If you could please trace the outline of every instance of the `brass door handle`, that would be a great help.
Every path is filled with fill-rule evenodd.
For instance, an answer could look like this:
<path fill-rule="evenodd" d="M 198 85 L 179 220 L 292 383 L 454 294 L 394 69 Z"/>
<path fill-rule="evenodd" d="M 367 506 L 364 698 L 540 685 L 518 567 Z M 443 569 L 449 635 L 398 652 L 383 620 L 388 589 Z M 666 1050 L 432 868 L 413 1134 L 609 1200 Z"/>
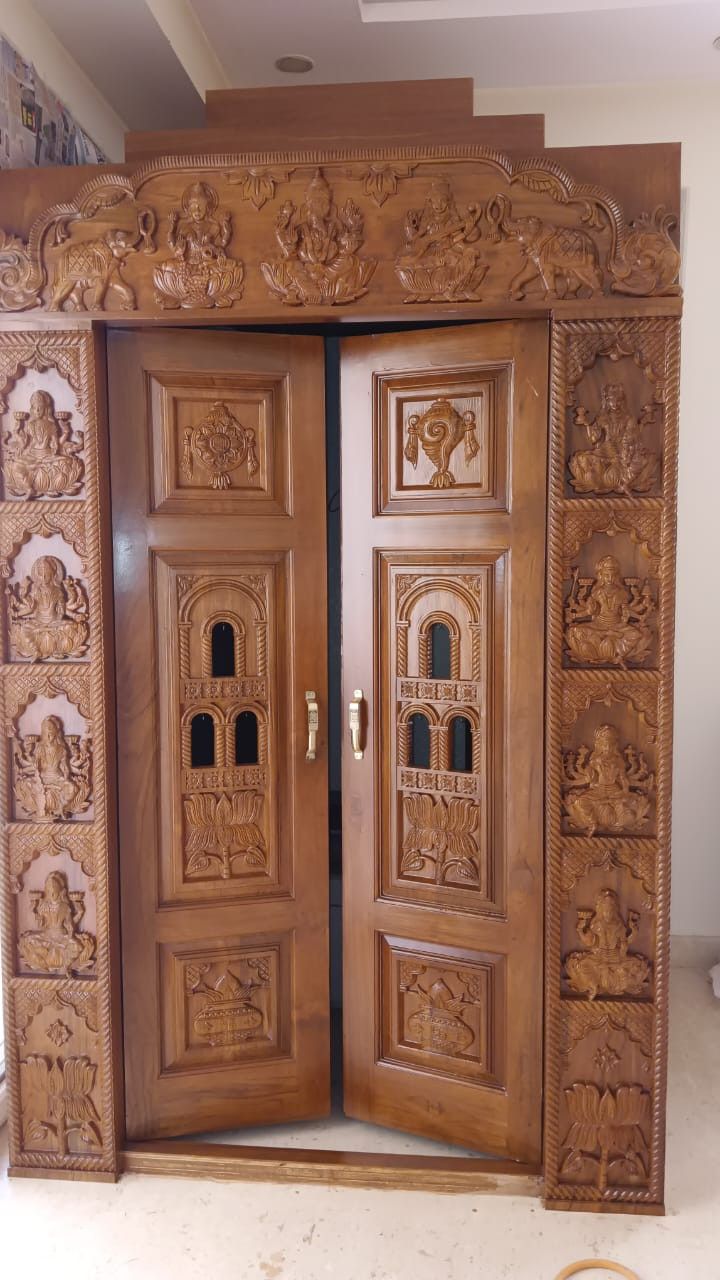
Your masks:
<path fill-rule="evenodd" d="M 363 692 L 360 688 L 353 691 L 353 699 L 349 702 L 348 715 L 348 720 L 351 742 L 354 758 L 358 760 L 362 759 L 364 754 L 362 746 L 362 712 Z"/>
<path fill-rule="evenodd" d="M 313 690 L 308 690 L 304 693 L 307 706 L 307 718 L 308 744 L 305 759 L 312 762 L 316 759 L 317 743 L 317 739 L 319 727 L 319 711 L 316 692 Z"/>

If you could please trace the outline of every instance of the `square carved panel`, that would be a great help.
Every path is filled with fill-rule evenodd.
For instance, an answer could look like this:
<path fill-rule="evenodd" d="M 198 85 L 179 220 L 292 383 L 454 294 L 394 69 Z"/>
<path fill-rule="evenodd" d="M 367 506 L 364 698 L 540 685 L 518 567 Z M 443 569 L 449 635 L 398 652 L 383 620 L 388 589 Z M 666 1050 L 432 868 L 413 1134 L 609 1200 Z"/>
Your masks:
<path fill-rule="evenodd" d="M 405 1063 L 410 1066 L 485 1085 L 502 1084 L 504 1069 L 505 964 L 503 956 L 463 951 L 384 935 L 380 940 L 380 966 L 383 1016 L 381 1054 L 383 1061 Z"/>
<path fill-rule="evenodd" d="M 225 946 L 203 945 L 178 949 L 171 944 L 161 946 L 162 989 L 165 994 L 162 1016 L 162 1070 L 176 1072 L 201 1067 L 233 1066 L 286 1056 L 290 1050 L 290 938 L 285 935 L 280 937 L 249 939 Z"/>
<path fill-rule="evenodd" d="M 377 514 L 401 514 L 501 510 L 507 507 L 507 467 L 510 377 L 507 366 L 471 370 L 425 371 L 375 376 L 375 481 Z"/>
<path fill-rule="evenodd" d="M 200 513 L 288 514 L 289 508 L 288 461 L 288 397 L 285 377 L 266 374 L 180 372 L 150 375 L 149 404 L 152 432 L 152 510 L 166 512 L 181 511 Z"/>

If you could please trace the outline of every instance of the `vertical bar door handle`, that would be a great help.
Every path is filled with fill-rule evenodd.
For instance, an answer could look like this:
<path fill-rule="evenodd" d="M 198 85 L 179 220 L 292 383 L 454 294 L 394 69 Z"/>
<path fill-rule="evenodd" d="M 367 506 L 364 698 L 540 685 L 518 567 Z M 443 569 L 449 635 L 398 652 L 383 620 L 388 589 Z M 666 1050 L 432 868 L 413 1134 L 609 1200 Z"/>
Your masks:
<path fill-rule="evenodd" d="M 316 692 L 308 689 L 305 693 L 305 697 L 307 708 L 307 718 L 308 744 L 305 757 L 307 761 L 314 761 L 316 758 L 317 746 L 317 739 L 319 727 L 319 711 Z"/>
<path fill-rule="evenodd" d="M 363 692 L 360 688 L 353 691 L 353 698 L 349 703 L 349 726 L 352 750 L 355 759 L 360 761 L 363 757 L 362 736 L 362 712 Z"/>

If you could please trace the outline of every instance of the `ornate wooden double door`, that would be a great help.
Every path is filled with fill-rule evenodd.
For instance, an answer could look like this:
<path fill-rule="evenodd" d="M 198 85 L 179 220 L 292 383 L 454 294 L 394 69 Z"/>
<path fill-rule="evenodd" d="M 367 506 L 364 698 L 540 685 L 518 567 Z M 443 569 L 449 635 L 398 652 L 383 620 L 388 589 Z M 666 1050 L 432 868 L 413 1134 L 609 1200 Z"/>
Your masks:
<path fill-rule="evenodd" d="M 115 571 L 123 982 L 127 1132 L 134 1140 L 313 1117 L 329 1110 L 327 623 L 324 364 L 323 338 L 273 333 L 114 330 L 108 337 Z M 547 435 L 547 326 L 540 320 L 346 338 L 341 343 L 343 790 L 344 1106 L 348 1115 L 519 1160 L 539 1159 L 541 1106 L 544 563 Z"/>

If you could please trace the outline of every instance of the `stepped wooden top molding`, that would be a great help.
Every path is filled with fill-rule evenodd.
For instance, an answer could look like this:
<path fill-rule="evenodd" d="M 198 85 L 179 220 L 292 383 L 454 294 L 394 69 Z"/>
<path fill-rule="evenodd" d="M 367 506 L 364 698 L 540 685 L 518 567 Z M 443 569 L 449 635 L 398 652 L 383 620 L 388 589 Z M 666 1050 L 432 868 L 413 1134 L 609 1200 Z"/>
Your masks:
<path fill-rule="evenodd" d="M 628 216 L 616 194 L 596 183 L 580 181 L 546 154 L 524 158 L 468 143 L 455 145 L 364 147 L 158 157 L 129 174 L 122 168 L 98 172 L 69 199 L 50 205 L 26 228 L 0 228 L 0 312 L 87 312 L 161 319 L 172 309 L 219 320 L 219 314 L 261 320 L 287 316 L 289 307 L 326 317 L 330 307 L 367 315 L 404 314 L 419 304 L 472 304 L 495 314 L 501 309 L 536 312 L 568 303 L 597 307 L 626 298 L 670 298 L 678 295 L 679 254 L 675 241 L 676 215 L 659 204 Z M 269 286 L 267 263 L 274 263 L 283 288 Z"/>

